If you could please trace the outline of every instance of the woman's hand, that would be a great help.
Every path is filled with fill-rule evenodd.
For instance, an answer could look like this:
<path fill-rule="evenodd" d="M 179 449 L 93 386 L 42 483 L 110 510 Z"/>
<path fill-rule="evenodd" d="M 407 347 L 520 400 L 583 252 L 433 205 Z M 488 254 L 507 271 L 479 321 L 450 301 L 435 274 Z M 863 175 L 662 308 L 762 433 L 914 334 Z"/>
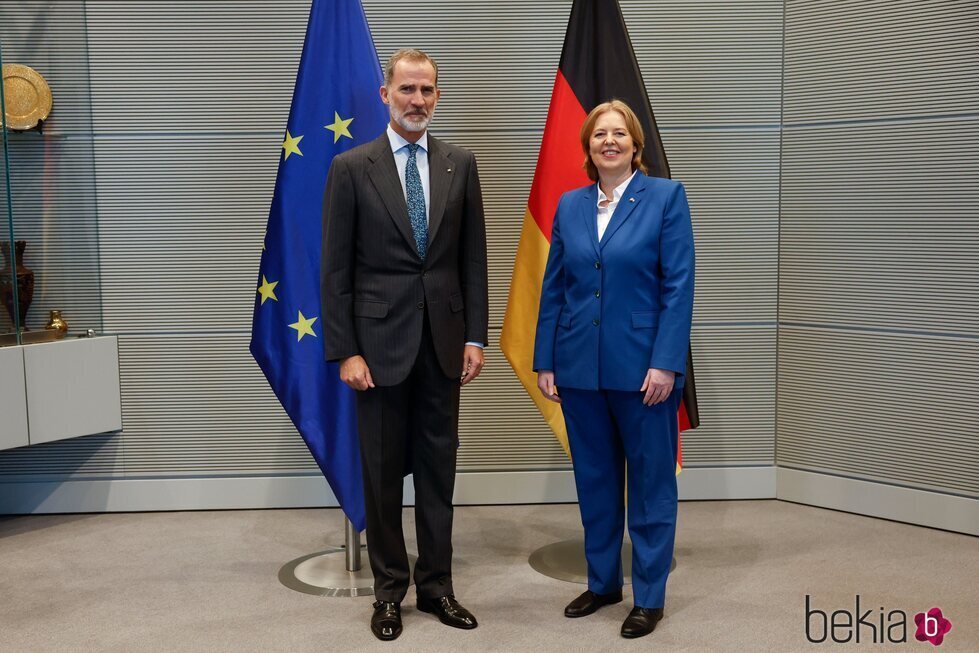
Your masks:
<path fill-rule="evenodd" d="M 663 401 L 669 396 L 673 389 L 675 378 L 675 372 L 670 370 L 666 370 L 651 368 L 647 371 L 645 379 L 640 391 L 644 393 L 643 404 L 648 406 L 657 404 Z M 540 376 L 538 383 L 540 386 Z"/>
<path fill-rule="evenodd" d="M 538 371 L 538 387 L 546 399 L 560 404 L 561 400 L 558 395 L 558 391 L 555 385 L 555 375 L 553 371 L 548 370 Z"/>

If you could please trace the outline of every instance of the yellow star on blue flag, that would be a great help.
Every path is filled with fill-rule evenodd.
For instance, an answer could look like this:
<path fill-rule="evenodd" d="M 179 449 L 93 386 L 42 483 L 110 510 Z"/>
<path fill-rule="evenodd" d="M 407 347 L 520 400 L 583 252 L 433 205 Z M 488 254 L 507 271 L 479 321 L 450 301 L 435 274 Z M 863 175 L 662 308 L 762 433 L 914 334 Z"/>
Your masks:
<path fill-rule="evenodd" d="M 334 132 L 334 144 L 340 139 L 341 135 L 352 139 L 352 135 L 349 130 L 349 126 L 353 119 L 352 117 L 347 119 L 341 119 L 339 113 L 334 112 L 335 117 L 333 123 L 329 125 L 325 125 L 325 128 Z"/>
<path fill-rule="evenodd" d="M 316 338 L 316 335 L 312 328 L 313 323 L 318 319 L 317 317 L 307 318 L 303 315 L 302 311 L 298 311 L 298 321 L 287 326 L 294 329 L 297 331 L 297 341 L 301 341 L 305 335 L 310 335 Z"/>
<path fill-rule="evenodd" d="M 303 135 L 296 137 L 292 137 L 288 130 L 286 132 L 286 137 L 282 145 L 282 148 L 285 153 L 285 159 L 287 160 L 291 154 L 295 153 L 301 156 L 303 155 L 298 146 L 299 142 L 303 139 Z"/>
<path fill-rule="evenodd" d="M 278 281 L 273 282 L 269 282 L 263 274 L 262 276 L 262 283 L 258 288 L 257 292 L 261 295 L 261 304 L 264 304 L 267 299 L 271 299 L 275 301 L 279 301 L 274 292 L 275 288 L 278 285 Z"/>

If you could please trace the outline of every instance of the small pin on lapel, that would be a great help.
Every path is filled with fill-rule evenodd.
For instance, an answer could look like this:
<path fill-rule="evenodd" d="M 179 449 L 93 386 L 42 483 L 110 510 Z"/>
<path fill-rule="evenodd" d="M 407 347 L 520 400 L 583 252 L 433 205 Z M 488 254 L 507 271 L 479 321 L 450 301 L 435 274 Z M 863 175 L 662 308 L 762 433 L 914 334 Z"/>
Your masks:
<path fill-rule="evenodd" d="M 631 202 L 636 202 L 635 197 L 630 197 L 629 200 Z"/>
<path fill-rule="evenodd" d="M 447 168 L 447 173 L 451 173 L 452 171 L 452 169 L 451 168 Z"/>

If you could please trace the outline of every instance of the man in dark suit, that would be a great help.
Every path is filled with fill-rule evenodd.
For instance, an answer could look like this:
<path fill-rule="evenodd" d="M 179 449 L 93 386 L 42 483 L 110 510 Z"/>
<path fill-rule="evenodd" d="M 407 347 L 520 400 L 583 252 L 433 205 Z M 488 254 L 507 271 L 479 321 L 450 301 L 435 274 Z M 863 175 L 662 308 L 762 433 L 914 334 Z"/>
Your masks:
<path fill-rule="evenodd" d="M 402 631 L 400 606 L 409 586 L 409 567 L 401 522 L 403 475 L 409 463 L 414 477 L 418 558 L 413 572 L 419 610 L 436 614 L 444 624 L 465 629 L 477 627 L 476 619 L 455 600 L 451 574 L 451 538 L 460 388 L 480 374 L 487 337 L 488 305 L 484 214 L 475 158 L 470 152 L 431 137 L 426 131 L 439 97 L 436 62 L 419 50 L 399 50 L 388 62 L 380 98 L 390 107 L 391 121 L 386 131 L 375 140 L 335 157 L 329 172 L 324 203 L 322 289 L 326 358 L 340 363 L 340 378 L 356 391 L 367 521 L 367 542 L 376 599 L 370 626 L 380 640 L 395 639 Z"/>

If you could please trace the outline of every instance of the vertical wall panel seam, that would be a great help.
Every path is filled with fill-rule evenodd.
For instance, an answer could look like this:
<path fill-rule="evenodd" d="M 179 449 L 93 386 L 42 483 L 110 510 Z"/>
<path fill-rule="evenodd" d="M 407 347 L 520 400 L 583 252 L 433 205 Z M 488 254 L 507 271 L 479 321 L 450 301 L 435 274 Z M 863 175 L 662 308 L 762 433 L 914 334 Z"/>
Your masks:
<path fill-rule="evenodd" d="M 779 384 L 780 364 L 779 357 L 780 347 L 781 319 L 780 307 L 781 291 L 780 277 L 781 269 L 781 238 L 782 216 L 782 169 L 784 138 L 785 71 L 786 65 L 786 38 L 787 5 L 790 0 L 783 0 L 781 4 L 782 10 L 780 85 L 778 168 L 778 187 L 776 236 L 775 305 L 776 309 L 774 391 L 774 426 L 773 463 L 777 468 L 779 459 Z"/>
<path fill-rule="evenodd" d="M 88 1 L 83 0 L 81 4 L 82 23 L 85 27 L 85 37 L 84 42 L 86 79 L 89 92 L 89 118 L 88 137 L 92 163 L 92 177 L 94 201 L 94 212 L 96 243 L 102 243 L 99 218 L 100 196 L 99 169 L 95 144 L 95 127 L 96 121 L 93 99 L 91 44 L 91 33 L 88 12 Z M 96 277 L 99 281 L 99 331 L 104 333 L 105 320 L 103 315 L 104 305 L 104 300 L 102 266 L 102 246 L 95 246 Z M 127 439 L 120 435 L 119 439 L 120 465 L 120 475 L 125 477 L 127 472 L 126 459 Z M 125 389 L 120 385 L 119 391 L 120 401 L 120 411 L 122 428 L 120 434 L 125 432 L 126 412 L 123 405 L 123 400 Z M 117 340 L 117 357 L 119 357 L 118 335 Z"/>

